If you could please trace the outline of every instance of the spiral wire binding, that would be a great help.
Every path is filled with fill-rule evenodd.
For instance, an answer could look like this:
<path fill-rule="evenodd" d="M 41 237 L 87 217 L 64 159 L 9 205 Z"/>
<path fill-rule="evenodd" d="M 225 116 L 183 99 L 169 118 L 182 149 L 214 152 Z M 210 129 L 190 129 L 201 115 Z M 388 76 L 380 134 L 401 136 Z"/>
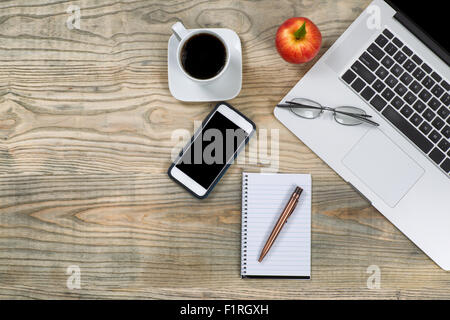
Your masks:
<path fill-rule="evenodd" d="M 242 213 L 242 233 L 241 246 L 242 250 L 241 255 L 241 276 L 244 277 L 246 276 L 247 268 L 247 220 L 248 198 L 248 175 L 246 174 L 244 175 L 243 184 L 243 191 L 242 208 L 243 206 Z"/>

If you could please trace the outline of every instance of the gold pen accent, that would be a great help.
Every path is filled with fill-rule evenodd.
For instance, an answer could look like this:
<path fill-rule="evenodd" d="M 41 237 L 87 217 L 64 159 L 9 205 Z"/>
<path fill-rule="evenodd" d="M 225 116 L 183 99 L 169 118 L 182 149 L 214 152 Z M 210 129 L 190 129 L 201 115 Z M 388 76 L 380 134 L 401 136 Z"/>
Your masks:
<path fill-rule="evenodd" d="M 266 242 L 266 243 L 262 250 L 258 261 L 261 262 L 269 251 L 273 244 L 283 227 L 289 217 L 295 209 L 298 203 L 299 199 L 303 189 L 297 186 L 294 191 L 279 218 Z"/>

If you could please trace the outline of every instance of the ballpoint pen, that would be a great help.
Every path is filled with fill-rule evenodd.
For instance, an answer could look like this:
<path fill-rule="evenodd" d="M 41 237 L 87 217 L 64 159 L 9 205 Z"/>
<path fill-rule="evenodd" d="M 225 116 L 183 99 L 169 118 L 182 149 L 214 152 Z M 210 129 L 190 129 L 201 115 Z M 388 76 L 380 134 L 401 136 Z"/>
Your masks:
<path fill-rule="evenodd" d="M 269 251 L 280 232 L 289 217 L 295 209 L 298 203 L 301 194 L 303 189 L 297 186 L 294 191 L 279 218 L 266 242 L 262 250 L 258 261 L 261 262 Z"/>

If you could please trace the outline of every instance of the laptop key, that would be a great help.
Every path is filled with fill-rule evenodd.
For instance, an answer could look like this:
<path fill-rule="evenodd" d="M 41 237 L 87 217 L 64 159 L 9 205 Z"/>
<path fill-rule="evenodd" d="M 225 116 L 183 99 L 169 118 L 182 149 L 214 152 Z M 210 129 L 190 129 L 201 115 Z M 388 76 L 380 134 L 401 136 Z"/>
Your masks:
<path fill-rule="evenodd" d="M 423 62 L 422 59 L 415 54 L 412 56 L 412 60 L 414 61 L 419 65 Z"/>
<path fill-rule="evenodd" d="M 404 70 L 397 64 L 396 64 L 391 68 L 391 72 L 397 77 L 398 77 L 402 74 Z"/>
<path fill-rule="evenodd" d="M 439 148 L 444 152 L 446 152 L 450 147 L 450 143 L 446 138 L 442 138 L 438 145 Z"/>
<path fill-rule="evenodd" d="M 437 164 L 438 164 L 445 158 L 445 154 L 440 151 L 439 149 L 435 148 L 434 148 L 432 152 L 429 155 L 430 158 Z"/>
<path fill-rule="evenodd" d="M 446 173 L 449 173 L 450 171 L 450 158 L 446 158 L 448 159 L 444 160 L 440 166 Z"/>
<path fill-rule="evenodd" d="M 402 49 L 402 50 L 407 56 L 411 56 L 413 52 L 412 52 L 411 48 L 410 50 L 407 46 L 404 46 Z"/>
<path fill-rule="evenodd" d="M 443 106 L 436 112 L 444 119 L 445 119 L 449 116 L 450 112 L 449 109 Z"/>
<path fill-rule="evenodd" d="M 387 76 L 389 72 L 382 66 L 380 66 L 376 72 L 376 74 L 379 78 L 383 79 Z"/>
<path fill-rule="evenodd" d="M 381 62 L 385 67 L 389 69 L 394 63 L 394 60 L 389 57 L 390 56 L 385 56 L 381 61 Z"/>
<path fill-rule="evenodd" d="M 409 105 L 412 105 L 417 99 L 417 97 L 410 92 L 409 91 L 405 94 L 404 99 Z"/>
<path fill-rule="evenodd" d="M 437 164 L 441 163 L 444 158 L 445 158 L 445 154 L 441 152 L 438 148 L 434 148 L 432 152 L 429 155 L 430 158 Z"/>
<path fill-rule="evenodd" d="M 439 98 L 444 91 L 444 89 L 438 84 L 436 84 L 431 90 L 431 91 L 435 96 Z"/>
<path fill-rule="evenodd" d="M 408 118 L 412 115 L 413 111 L 413 109 L 406 105 L 406 106 L 403 107 L 400 112 L 407 118 Z"/>
<path fill-rule="evenodd" d="M 390 101 L 393 97 L 395 95 L 393 91 L 388 88 L 387 88 L 383 91 L 382 95 L 384 99 L 385 98 L 388 101 Z"/>
<path fill-rule="evenodd" d="M 427 108 L 423 114 L 422 114 L 424 118 L 428 121 L 434 120 L 433 119 L 435 116 L 435 114 L 431 109 Z"/>
<path fill-rule="evenodd" d="M 363 89 L 365 85 L 364 81 L 363 81 L 359 78 L 358 78 L 352 83 L 351 87 L 356 91 L 359 92 Z"/>
<path fill-rule="evenodd" d="M 441 103 L 434 97 L 427 103 L 433 110 L 437 110 L 441 105 Z"/>
<path fill-rule="evenodd" d="M 440 76 L 435 72 L 434 71 L 431 75 L 432 78 L 438 82 L 440 82 L 442 80 L 441 76 Z"/>
<path fill-rule="evenodd" d="M 384 29 L 382 33 L 388 38 L 391 39 L 393 38 L 393 34 L 387 29 Z"/>
<path fill-rule="evenodd" d="M 403 84 L 399 83 L 394 90 L 399 96 L 402 96 L 406 93 L 407 89 Z"/>
<path fill-rule="evenodd" d="M 416 65 L 412 60 L 408 59 L 403 65 L 403 66 L 408 72 L 412 72 L 416 67 Z"/>
<path fill-rule="evenodd" d="M 441 133 L 448 139 L 450 138 L 450 126 L 446 125 L 442 131 L 441 129 Z"/>
<path fill-rule="evenodd" d="M 445 93 L 441 98 L 440 100 L 444 105 L 448 107 L 450 103 L 450 95 L 447 93 Z"/>
<path fill-rule="evenodd" d="M 437 117 L 433 120 L 432 124 L 435 129 L 439 130 L 443 127 L 445 123 L 444 122 L 441 118 Z"/>
<path fill-rule="evenodd" d="M 425 72 L 419 68 L 415 68 L 417 69 L 412 73 L 415 78 L 420 81 L 425 76 Z"/>
<path fill-rule="evenodd" d="M 387 79 L 385 81 L 388 86 L 392 88 L 398 83 L 398 81 L 394 76 L 390 75 L 389 75 Z"/>
<path fill-rule="evenodd" d="M 424 153 L 428 153 L 432 149 L 433 145 L 429 140 L 425 137 L 410 123 L 401 116 L 395 109 L 390 106 L 387 106 L 382 113 L 386 118 L 389 121 L 400 131 L 421 149 Z"/>
<path fill-rule="evenodd" d="M 378 60 L 379 60 L 385 55 L 384 53 L 376 44 L 372 43 L 368 48 L 367 51 Z"/>
<path fill-rule="evenodd" d="M 375 97 L 370 101 L 370 103 L 376 110 L 381 111 L 386 105 L 387 104 L 386 101 L 377 94 L 377 95 L 373 96 Z"/>
<path fill-rule="evenodd" d="M 364 80 L 368 83 L 371 84 L 375 79 L 376 78 L 361 62 L 357 61 L 351 67 L 353 71 L 357 74 Z"/>
<path fill-rule="evenodd" d="M 432 70 L 431 67 L 430 67 L 425 63 L 424 62 L 422 66 L 421 66 L 424 71 L 429 74 L 429 72 L 430 74 Z"/>
<path fill-rule="evenodd" d="M 434 130 L 433 130 L 429 136 L 430 139 L 435 143 L 436 143 L 440 140 L 442 136 L 438 131 Z"/>
<path fill-rule="evenodd" d="M 376 38 L 375 42 L 382 48 L 388 43 L 388 39 L 384 36 L 381 34 Z"/>
<path fill-rule="evenodd" d="M 436 83 L 428 76 L 427 76 L 423 79 L 422 84 L 428 89 L 429 89 Z"/>
<path fill-rule="evenodd" d="M 398 47 L 401 48 L 403 46 L 403 42 L 398 39 L 399 38 L 393 37 L 395 38 L 391 41 Z"/>
<path fill-rule="evenodd" d="M 423 89 L 419 95 L 420 98 L 425 102 L 426 102 L 430 99 L 431 95 L 427 90 Z"/>
<path fill-rule="evenodd" d="M 375 71 L 379 65 L 379 63 L 371 56 L 366 52 L 365 52 L 360 56 L 359 60 L 365 64 L 370 70 Z"/>
<path fill-rule="evenodd" d="M 415 104 L 414 103 L 413 107 L 418 113 L 422 113 L 423 111 L 424 109 L 425 111 L 426 105 L 422 102 L 423 101 L 417 100 Z"/>
<path fill-rule="evenodd" d="M 363 91 L 360 93 L 363 98 L 368 101 L 370 100 L 375 93 L 375 91 L 371 88 L 368 86 L 366 87 L 365 87 Z"/>
<path fill-rule="evenodd" d="M 423 119 L 421 116 L 416 113 L 414 113 L 414 115 L 410 118 L 410 122 L 414 124 L 416 127 L 422 123 Z"/>
<path fill-rule="evenodd" d="M 412 81 L 413 79 L 411 75 L 409 75 L 406 71 L 400 78 L 400 79 L 405 85 L 409 85 Z"/>
<path fill-rule="evenodd" d="M 391 43 L 389 43 L 389 45 L 388 43 L 384 49 L 387 54 L 391 56 L 392 56 L 397 52 L 398 48 L 394 45 Z"/>
<path fill-rule="evenodd" d="M 396 96 L 391 102 L 391 105 L 398 110 L 399 109 L 403 106 L 404 102 L 403 100 Z"/>
<path fill-rule="evenodd" d="M 405 61 L 407 57 L 403 52 L 399 51 L 395 54 L 394 59 L 395 60 L 401 64 Z"/>
<path fill-rule="evenodd" d="M 386 85 L 381 81 L 382 80 L 377 79 L 372 86 L 375 90 L 375 91 L 380 92 L 384 89 Z"/>
<path fill-rule="evenodd" d="M 448 84 L 444 79 L 441 84 L 443 88 L 447 91 L 450 91 L 450 84 Z"/>
<path fill-rule="evenodd" d="M 430 125 L 426 122 L 424 122 L 419 128 L 421 132 L 425 133 L 423 134 L 428 134 L 431 130 L 432 129 L 431 125 Z M 431 142 L 430 143 L 431 145 Z"/>
<path fill-rule="evenodd" d="M 347 70 L 342 77 L 343 80 L 348 84 L 349 84 L 356 78 L 356 74 L 351 70 Z"/>
<path fill-rule="evenodd" d="M 415 80 L 414 80 L 409 87 L 411 91 L 412 91 L 417 94 L 422 88 L 422 86 Z"/>

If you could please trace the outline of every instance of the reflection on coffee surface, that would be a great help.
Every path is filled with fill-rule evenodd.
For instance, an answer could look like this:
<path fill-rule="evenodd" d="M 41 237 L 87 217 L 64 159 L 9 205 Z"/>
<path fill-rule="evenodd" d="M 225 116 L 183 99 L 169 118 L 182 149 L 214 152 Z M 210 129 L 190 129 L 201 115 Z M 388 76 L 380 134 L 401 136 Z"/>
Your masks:
<path fill-rule="evenodd" d="M 219 74 L 226 64 L 227 54 L 225 46 L 220 39 L 213 35 L 206 33 L 200 33 L 187 40 L 181 51 L 181 60 L 183 68 L 188 74 L 194 78 L 203 80 L 212 78 Z"/>

